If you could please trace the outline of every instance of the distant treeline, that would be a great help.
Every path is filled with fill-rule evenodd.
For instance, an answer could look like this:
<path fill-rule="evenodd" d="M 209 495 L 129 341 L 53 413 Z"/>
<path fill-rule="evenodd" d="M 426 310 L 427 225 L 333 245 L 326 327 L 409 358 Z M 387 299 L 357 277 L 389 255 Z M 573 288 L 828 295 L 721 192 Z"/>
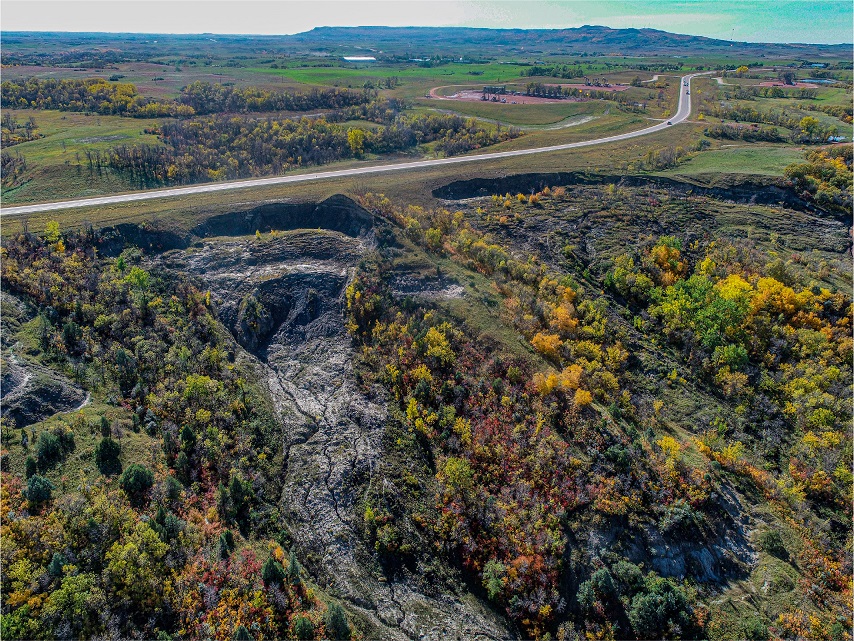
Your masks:
<path fill-rule="evenodd" d="M 128 83 L 110 83 L 102 78 L 74 79 L 38 79 L 32 78 L 27 80 L 8 80 L 0 83 L 0 95 L 4 109 L 30 108 L 82 112 L 91 112 L 107 115 L 122 115 L 142 118 L 172 116 L 183 117 L 194 115 L 192 108 L 173 101 L 161 102 L 138 95 L 135 85 Z"/>
<path fill-rule="evenodd" d="M 140 96 L 135 85 L 128 83 L 110 83 L 101 78 L 60 80 L 31 78 L 27 80 L 4 81 L 1 86 L 3 108 L 33 108 L 88 112 L 146 118 L 153 117 L 189 117 L 197 114 L 262 112 L 269 111 L 306 111 L 316 109 L 337 109 L 366 104 L 375 99 L 375 92 L 337 89 L 314 89 L 305 93 L 271 91 L 254 87 L 240 88 L 201 82 L 195 82 L 184 88 L 177 100 L 159 101 Z"/>
<path fill-rule="evenodd" d="M 556 64 L 552 66 L 531 66 L 522 73 L 526 76 L 544 76 L 568 79 L 573 78 L 580 78 L 586 76 L 581 65 L 573 66 Z"/>
<path fill-rule="evenodd" d="M 314 109 L 337 109 L 369 103 L 376 98 L 376 93 L 370 90 L 354 91 L 342 89 L 313 89 L 306 93 L 295 93 L 265 90 L 257 87 L 247 87 L 243 88 L 197 81 L 184 88 L 178 99 L 179 103 L 190 107 L 198 114 L 263 112 L 284 111 L 306 111 Z"/>
<path fill-rule="evenodd" d="M 743 140 L 750 142 L 760 141 L 773 142 L 785 142 L 786 138 L 780 134 L 776 127 L 770 126 L 740 125 L 721 124 L 711 126 L 705 130 L 704 134 L 714 139 Z"/>
<path fill-rule="evenodd" d="M 816 98 L 818 93 L 817 89 L 813 88 L 797 88 L 793 87 L 787 88 L 776 86 L 770 87 L 748 86 L 738 86 L 732 92 L 726 91 L 724 95 L 726 99 L 748 100 L 752 100 L 757 97 L 770 98 L 791 98 L 811 100 Z"/>
<path fill-rule="evenodd" d="M 526 85 L 525 94 L 529 96 L 557 99 L 593 99 L 614 101 L 621 105 L 635 106 L 642 109 L 646 109 L 646 101 L 638 102 L 636 97 L 627 95 L 623 92 L 606 90 L 594 85 L 586 86 L 582 88 L 564 87 L 531 82 Z"/>
<path fill-rule="evenodd" d="M 579 64 L 574 65 L 560 64 L 552 65 L 533 65 L 523 71 L 522 75 L 527 76 L 539 76 L 561 78 L 566 79 L 581 78 L 586 75 L 583 67 Z M 608 69 L 615 68 L 628 68 L 633 70 L 649 72 L 657 72 L 680 71 L 683 66 L 681 63 L 664 63 L 653 65 L 647 65 L 611 63 L 604 63 Z"/>
<path fill-rule="evenodd" d="M 324 164 L 348 158 L 357 158 L 367 153 L 389 153 L 409 150 L 421 144 L 436 142 L 435 150 L 449 156 L 491 145 L 520 135 L 517 129 L 492 130 L 479 127 L 474 119 L 465 119 L 458 116 L 434 114 L 396 117 L 392 124 L 371 130 L 342 126 L 322 118 L 278 119 L 254 119 L 216 115 L 176 121 L 163 125 L 160 133 L 164 146 L 114 146 L 104 154 L 97 152 L 86 153 L 90 171 L 100 171 L 102 167 L 109 167 L 126 175 L 134 182 L 142 185 L 180 184 L 282 173 L 297 167 Z"/>
<path fill-rule="evenodd" d="M 807 143 L 826 142 L 830 136 L 838 135 L 838 128 L 824 125 L 818 120 L 812 117 L 804 117 L 784 111 L 773 110 L 765 111 L 756 109 L 750 105 L 732 106 L 721 106 L 716 103 L 704 103 L 703 110 L 707 115 L 711 115 L 722 120 L 732 120 L 736 122 L 747 122 L 760 123 L 782 127 L 790 130 L 789 140 L 798 143 Z"/>
<path fill-rule="evenodd" d="M 795 106 L 800 110 L 819 112 L 838 118 L 847 124 L 851 124 L 854 119 L 854 110 L 851 105 L 828 105 L 806 104 L 800 104 Z"/>

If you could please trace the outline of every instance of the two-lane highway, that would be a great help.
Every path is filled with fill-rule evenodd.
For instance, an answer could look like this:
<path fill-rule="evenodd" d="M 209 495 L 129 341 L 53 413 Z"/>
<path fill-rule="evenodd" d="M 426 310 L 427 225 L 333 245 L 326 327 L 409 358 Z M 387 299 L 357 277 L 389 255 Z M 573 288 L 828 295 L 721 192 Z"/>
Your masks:
<path fill-rule="evenodd" d="M 684 76 L 679 83 L 679 99 L 677 112 L 668 120 L 643 129 L 598 139 L 534 148 L 437 159 L 375 165 L 322 172 L 214 183 L 183 187 L 151 190 L 131 193 L 47 203 L 5 207 L 0 208 L 0 216 L 12 216 L 82 207 L 88 207 L 173 197 L 274 185 L 305 182 L 353 176 L 427 168 L 438 166 L 482 161 L 567 150 L 621 141 L 654 133 L 668 128 L 687 119 L 691 111 L 689 90 L 692 78 L 714 72 L 704 72 Z"/>

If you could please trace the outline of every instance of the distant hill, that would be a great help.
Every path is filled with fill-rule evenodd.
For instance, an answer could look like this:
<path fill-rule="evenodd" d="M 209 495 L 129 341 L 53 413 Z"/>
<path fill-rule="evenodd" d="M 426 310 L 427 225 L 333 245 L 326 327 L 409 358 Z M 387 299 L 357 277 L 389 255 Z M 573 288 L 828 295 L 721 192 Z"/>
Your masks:
<path fill-rule="evenodd" d="M 115 60 L 185 55 L 189 43 L 196 55 L 257 55 L 259 51 L 284 54 L 323 53 L 339 55 L 361 51 L 381 52 L 387 56 L 412 56 L 453 55 L 470 58 L 524 58 L 565 55 L 621 55 L 643 57 L 707 57 L 712 64 L 716 58 L 739 58 L 751 61 L 768 60 L 804 61 L 851 60 L 853 45 L 784 44 L 733 42 L 650 29 L 616 29 L 600 26 L 586 26 L 568 29 L 489 29 L 446 27 L 322 27 L 294 35 L 141 34 L 41 32 L 3 32 L 3 64 L 32 64 L 33 59 L 47 61 L 69 56 L 69 52 L 82 51 L 109 51 Z"/>
<path fill-rule="evenodd" d="M 570 29 L 499 29 L 412 27 L 321 27 L 286 38 L 292 42 L 319 43 L 329 46 L 366 45 L 395 50 L 402 46 L 417 49 L 443 46 L 474 47 L 484 48 L 484 53 L 502 49 L 507 52 L 562 54 L 571 53 L 644 55 L 743 55 L 774 58 L 810 58 L 850 56 L 852 51 L 851 44 L 832 45 L 756 43 L 734 42 L 698 36 L 676 34 L 654 29 L 617 29 L 601 26 L 584 26 Z"/>

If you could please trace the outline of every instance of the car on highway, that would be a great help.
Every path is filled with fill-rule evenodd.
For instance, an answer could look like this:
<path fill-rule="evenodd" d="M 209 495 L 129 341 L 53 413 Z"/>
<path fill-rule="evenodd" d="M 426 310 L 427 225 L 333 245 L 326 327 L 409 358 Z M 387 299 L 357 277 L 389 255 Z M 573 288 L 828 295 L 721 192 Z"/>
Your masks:
<path fill-rule="evenodd" d="M 672 121 L 667 121 L 667 125 L 672 125 Z"/>

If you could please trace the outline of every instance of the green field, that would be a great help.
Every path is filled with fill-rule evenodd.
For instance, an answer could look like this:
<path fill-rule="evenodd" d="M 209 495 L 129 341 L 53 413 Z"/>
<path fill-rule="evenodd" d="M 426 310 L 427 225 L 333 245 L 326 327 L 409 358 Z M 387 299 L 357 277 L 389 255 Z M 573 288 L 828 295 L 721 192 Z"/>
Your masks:
<path fill-rule="evenodd" d="M 800 148 L 792 146 L 762 146 L 743 143 L 738 146 L 702 151 L 678 166 L 662 173 L 669 175 L 675 174 L 680 175 L 708 174 L 715 173 L 738 174 L 771 175 L 782 176 L 786 166 L 803 160 L 805 154 Z"/>

